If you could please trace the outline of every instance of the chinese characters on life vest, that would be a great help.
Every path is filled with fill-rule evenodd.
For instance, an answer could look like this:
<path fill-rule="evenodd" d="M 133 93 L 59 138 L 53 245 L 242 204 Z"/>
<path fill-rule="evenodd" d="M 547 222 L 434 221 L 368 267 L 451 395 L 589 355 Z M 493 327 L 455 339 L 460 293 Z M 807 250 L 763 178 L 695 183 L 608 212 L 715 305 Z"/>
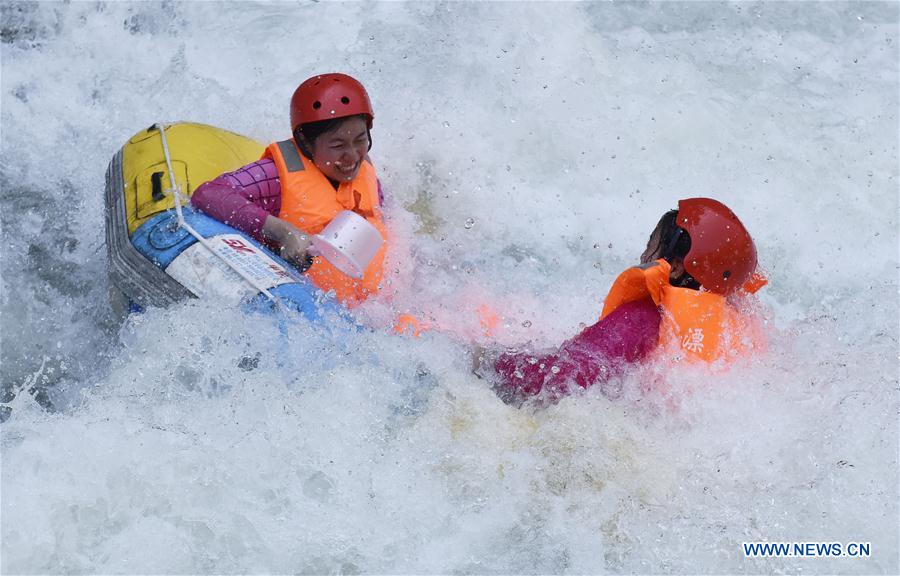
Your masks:
<path fill-rule="evenodd" d="M 703 332 L 701 328 L 693 328 L 688 329 L 687 333 L 682 340 L 682 347 L 687 350 L 693 352 L 700 352 L 703 350 L 704 346 L 703 342 L 704 338 Z"/>

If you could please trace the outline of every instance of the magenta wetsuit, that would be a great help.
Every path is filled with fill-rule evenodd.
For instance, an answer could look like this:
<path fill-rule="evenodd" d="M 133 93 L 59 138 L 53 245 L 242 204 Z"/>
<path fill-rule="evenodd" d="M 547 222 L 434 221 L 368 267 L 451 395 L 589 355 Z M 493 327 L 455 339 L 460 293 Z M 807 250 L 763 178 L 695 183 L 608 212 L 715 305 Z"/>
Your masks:
<path fill-rule="evenodd" d="M 269 158 L 251 163 L 233 172 L 223 174 L 214 179 L 199 186 L 194 192 L 191 199 L 192 205 L 211 217 L 246 233 L 263 242 L 262 228 L 268 215 L 278 216 L 281 208 L 281 187 L 275 162 Z"/>
<path fill-rule="evenodd" d="M 494 369 L 499 379 L 495 386 L 502 398 L 513 401 L 544 393 L 554 398 L 566 394 L 572 382 L 583 389 L 595 384 L 604 385 L 610 378 L 621 374 L 627 366 L 644 358 L 656 347 L 659 337 L 660 314 L 655 303 L 650 298 L 621 305 L 607 316 L 563 344 L 556 353 L 540 356 L 523 352 L 502 354 L 494 363 Z"/>

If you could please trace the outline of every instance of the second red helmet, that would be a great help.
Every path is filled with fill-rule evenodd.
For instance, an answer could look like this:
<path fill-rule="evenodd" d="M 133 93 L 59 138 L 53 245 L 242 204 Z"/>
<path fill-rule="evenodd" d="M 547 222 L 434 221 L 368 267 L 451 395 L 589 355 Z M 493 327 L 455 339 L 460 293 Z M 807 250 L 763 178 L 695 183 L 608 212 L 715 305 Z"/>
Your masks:
<path fill-rule="evenodd" d="M 729 294 L 740 288 L 751 278 L 757 267 L 757 252 L 752 238 L 735 214 L 723 204 L 715 200 L 706 198 L 692 198 L 679 201 L 677 219 L 677 225 L 687 231 L 691 240 L 691 246 L 683 262 L 684 270 L 709 291 L 721 294 Z"/>
<path fill-rule="evenodd" d="M 363 114 L 367 115 L 367 125 L 371 128 L 374 115 L 367 92 L 360 82 L 348 75 L 339 73 L 329 73 L 312 77 L 303 82 L 295 91 L 291 99 L 290 114 L 292 131 L 302 124 Z"/>

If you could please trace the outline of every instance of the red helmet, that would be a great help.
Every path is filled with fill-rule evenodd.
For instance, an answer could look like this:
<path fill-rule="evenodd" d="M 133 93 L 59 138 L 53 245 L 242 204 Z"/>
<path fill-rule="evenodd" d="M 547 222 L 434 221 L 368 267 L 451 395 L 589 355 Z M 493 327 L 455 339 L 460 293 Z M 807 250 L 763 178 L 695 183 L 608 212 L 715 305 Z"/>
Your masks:
<path fill-rule="evenodd" d="M 753 240 L 743 225 L 731 210 L 716 200 L 705 198 L 693 198 L 678 201 L 677 225 L 687 231 L 691 240 L 691 247 L 684 259 L 683 265 L 686 271 L 709 291 L 727 295 L 742 287 L 751 278 L 757 267 L 757 254 Z"/>
<path fill-rule="evenodd" d="M 368 127 L 371 128 L 374 115 L 368 95 L 363 85 L 350 76 L 339 73 L 329 73 L 315 76 L 304 81 L 295 91 L 291 99 L 290 113 L 292 132 L 301 124 L 362 114 L 367 114 Z"/>

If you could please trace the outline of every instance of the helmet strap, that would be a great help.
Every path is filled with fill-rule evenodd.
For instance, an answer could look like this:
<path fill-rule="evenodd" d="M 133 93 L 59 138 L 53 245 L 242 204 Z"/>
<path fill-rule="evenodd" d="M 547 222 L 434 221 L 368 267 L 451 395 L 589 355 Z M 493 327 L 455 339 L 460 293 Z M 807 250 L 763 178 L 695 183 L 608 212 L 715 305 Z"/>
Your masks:
<path fill-rule="evenodd" d="M 301 129 L 299 126 L 293 131 L 294 140 L 303 155 L 312 160 L 313 156 L 312 152 L 308 145 L 308 141 L 303 134 Z"/>
<path fill-rule="evenodd" d="M 668 260 L 674 257 L 674 251 L 676 246 L 678 242 L 684 234 L 685 230 L 679 226 L 676 225 L 676 231 L 669 240 L 666 245 L 661 255 Z"/>
<path fill-rule="evenodd" d="M 676 257 L 675 250 L 680 239 L 686 234 L 686 230 L 681 227 L 676 225 L 677 229 L 667 243 L 665 248 L 660 255 L 668 261 L 670 265 L 675 265 L 674 261 Z M 681 258 L 680 265 L 682 272 L 677 278 L 670 278 L 670 284 L 675 287 L 688 288 L 698 290 L 701 286 L 699 282 L 695 279 L 684 269 L 683 258 Z"/>

